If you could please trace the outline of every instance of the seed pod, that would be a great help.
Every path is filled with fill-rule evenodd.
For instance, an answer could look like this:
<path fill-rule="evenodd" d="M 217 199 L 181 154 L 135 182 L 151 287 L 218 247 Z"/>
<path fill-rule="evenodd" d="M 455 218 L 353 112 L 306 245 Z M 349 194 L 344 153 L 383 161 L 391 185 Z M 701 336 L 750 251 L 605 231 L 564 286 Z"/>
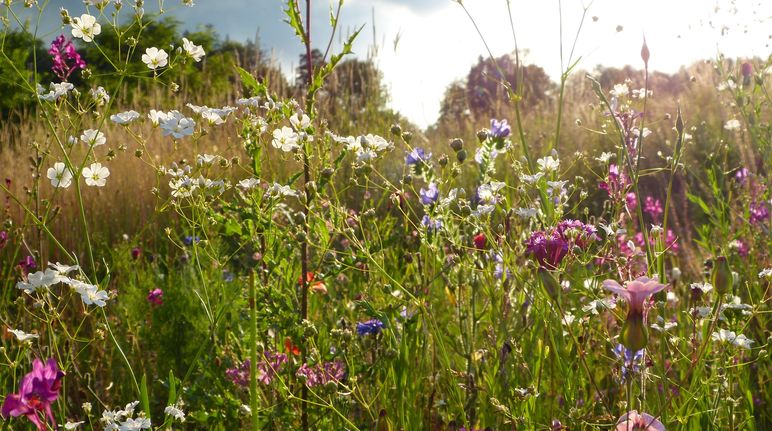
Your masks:
<path fill-rule="evenodd" d="M 393 125 L 392 125 L 390 130 L 392 134 L 396 136 L 400 136 L 402 134 L 402 130 L 400 126 L 401 125 L 395 124 Z"/>
<path fill-rule="evenodd" d="M 648 342 L 648 331 L 644 322 L 643 314 L 630 312 L 628 315 L 622 330 L 622 344 L 627 348 L 635 352 L 644 348 Z"/>
<path fill-rule="evenodd" d="M 456 152 L 460 151 L 462 149 L 463 145 L 463 140 L 459 138 L 456 138 L 451 140 L 449 144 L 452 149 Z"/>
<path fill-rule="evenodd" d="M 648 68 L 648 63 L 650 56 L 650 52 L 648 47 L 646 43 L 645 37 L 644 36 L 643 45 L 641 51 L 641 57 L 644 62 L 645 67 Z"/>
<path fill-rule="evenodd" d="M 476 135 L 479 142 L 481 143 L 483 142 L 488 138 L 489 132 L 487 129 L 482 129 L 478 131 Z"/>
<path fill-rule="evenodd" d="M 466 151 L 462 149 L 456 153 L 456 156 L 459 163 L 463 163 L 465 160 L 467 156 Z"/>

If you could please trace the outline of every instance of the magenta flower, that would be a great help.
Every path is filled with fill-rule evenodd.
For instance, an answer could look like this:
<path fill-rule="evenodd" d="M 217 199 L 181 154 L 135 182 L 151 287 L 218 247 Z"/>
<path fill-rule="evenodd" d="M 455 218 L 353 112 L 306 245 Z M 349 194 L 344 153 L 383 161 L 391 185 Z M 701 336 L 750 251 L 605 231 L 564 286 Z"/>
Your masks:
<path fill-rule="evenodd" d="M 644 203 L 643 211 L 651 216 L 653 220 L 658 221 L 660 220 L 660 217 L 663 213 L 663 209 L 660 201 L 650 196 L 647 196 Z"/>
<path fill-rule="evenodd" d="M 313 366 L 309 366 L 305 363 L 296 371 L 296 376 L 305 379 L 305 383 L 308 387 L 312 387 L 321 385 L 325 385 L 342 381 L 345 377 L 345 364 L 341 361 L 331 361 L 317 364 Z"/>
<path fill-rule="evenodd" d="M 648 332 L 646 327 L 644 303 L 651 295 L 660 291 L 666 287 L 655 280 L 644 277 L 639 277 L 636 280 L 629 282 L 623 287 L 616 281 L 608 279 L 603 282 L 604 288 L 624 298 L 628 304 L 628 312 L 626 320 L 622 330 L 622 344 L 630 350 L 637 351 L 646 347 L 648 339 Z"/>
<path fill-rule="evenodd" d="M 18 394 L 8 394 L 2 406 L 1 413 L 4 418 L 12 417 L 26 416 L 40 431 L 44 431 L 48 429 L 42 418 L 46 421 L 50 420 L 53 425 L 53 429 L 57 428 L 56 422 L 52 412 L 51 405 L 58 397 L 61 386 L 61 380 L 64 374 L 58 367 L 55 359 L 51 357 L 44 366 L 40 359 L 33 360 L 33 369 L 22 378 Z"/>
<path fill-rule="evenodd" d="M 73 72 L 78 69 L 86 69 L 86 63 L 76 50 L 71 40 L 65 40 L 64 35 L 59 35 L 52 43 L 48 52 L 52 57 L 53 63 L 52 70 L 62 81 L 66 81 Z"/>
<path fill-rule="evenodd" d="M 665 431 L 664 425 L 658 420 L 652 416 L 646 413 L 639 413 L 634 410 L 633 410 L 619 418 L 616 428 L 617 431 L 632 431 L 636 430 L 645 431 Z"/>
<path fill-rule="evenodd" d="M 154 289 L 148 293 L 147 297 L 147 301 L 154 305 L 159 306 L 163 304 L 163 293 L 162 289 L 158 288 Z"/>

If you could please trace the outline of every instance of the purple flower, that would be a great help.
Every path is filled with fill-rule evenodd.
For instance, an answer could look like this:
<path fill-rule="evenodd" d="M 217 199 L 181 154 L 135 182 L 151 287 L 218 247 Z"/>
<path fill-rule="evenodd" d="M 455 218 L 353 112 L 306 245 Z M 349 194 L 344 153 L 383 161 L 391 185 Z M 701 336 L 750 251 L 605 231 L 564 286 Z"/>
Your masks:
<path fill-rule="evenodd" d="M 142 254 L 142 249 L 139 247 L 133 247 L 131 251 L 131 256 L 133 260 L 136 260 L 140 258 Z"/>
<path fill-rule="evenodd" d="M 250 360 L 246 359 L 241 365 L 231 368 L 227 369 L 225 372 L 227 377 L 236 385 L 245 387 L 249 385 L 250 368 L 251 364 Z"/>
<path fill-rule="evenodd" d="M 52 42 L 48 52 L 52 57 L 53 63 L 52 70 L 62 81 L 66 81 L 73 72 L 78 69 L 86 69 L 86 63 L 75 49 L 71 40 L 65 40 L 64 35 L 60 35 Z"/>
<path fill-rule="evenodd" d="M 339 361 L 332 361 L 309 366 L 303 363 L 296 373 L 296 376 L 301 377 L 305 379 L 305 383 L 308 387 L 312 387 L 320 385 L 326 385 L 329 383 L 336 383 L 342 381 L 345 377 L 345 366 L 343 362 Z"/>
<path fill-rule="evenodd" d="M 613 351 L 618 360 L 622 360 L 622 377 L 624 381 L 627 378 L 629 371 L 637 374 L 640 370 L 640 366 L 643 358 L 644 348 L 637 351 L 632 351 L 621 344 L 617 344 Z"/>
<path fill-rule="evenodd" d="M 362 336 L 369 334 L 378 334 L 384 326 L 384 323 L 377 319 L 372 319 L 367 321 L 357 323 L 357 333 Z"/>
<path fill-rule="evenodd" d="M 269 351 L 264 351 L 264 359 L 258 363 L 256 367 L 257 371 L 257 381 L 265 385 L 270 384 L 282 367 L 288 360 L 287 354 L 273 352 Z M 248 358 L 240 365 L 226 370 L 226 374 L 231 381 L 238 386 L 247 387 L 249 384 L 251 362 Z"/>
<path fill-rule="evenodd" d="M 421 224 L 426 227 L 428 231 L 433 232 L 438 231 L 442 229 L 443 225 L 442 221 L 439 219 L 432 219 L 427 213 L 422 217 Z"/>
<path fill-rule="evenodd" d="M 22 378 L 18 394 L 11 394 L 7 395 L 2 406 L 1 412 L 3 418 L 25 416 L 41 431 L 49 429 L 46 424 L 49 420 L 53 425 L 53 429 L 57 428 L 56 422 L 52 412 L 51 405 L 58 397 L 61 386 L 61 380 L 64 374 L 58 367 L 55 359 L 51 357 L 44 366 L 40 359 L 33 360 L 33 369 Z"/>
<path fill-rule="evenodd" d="M 648 214 L 655 220 L 658 221 L 663 213 L 663 209 L 660 201 L 648 195 L 645 200 L 643 210 Z"/>
<path fill-rule="evenodd" d="M 750 171 L 746 168 L 744 167 L 740 169 L 735 173 L 735 180 L 740 184 L 745 184 L 745 183 L 750 175 Z"/>
<path fill-rule="evenodd" d="M 531 236 L 525 243 L 528 253 L 534 256 L 542 268 L 551 269 L 556 269 L 569 250 L 568 244 L 557 231 L 553 230 L 552 232 L 548 233 L 541 231 L 533 232 Z"/>
<path fill-rule="evenodd" d="M 25 258 L 18 262 L 18 266 L 20 267 L 22 272 L 25 276 L 37 268 L 36 262 L 32 256 L 28 255 Z"/>
<path fill-rule="evenodd" d="M 5 231 L 0 231 L 0 249 L 4 248 L 6 245 L 8 241 L 8 233 Z"/>
<path fill-rule="evenodd" d="M 556 230 L 565 241 L 573 243 L 583 249 L 586 249 L 591 243 L 600 239 L 597 233 L 597 228 L 591 224 L 586 224 L 578 220 L 567 219 L 562 221 L 557 225 Z"/>
<path fill-rule="evenodd" d="M 752 224 L 757 224 L 769 218 L 770 214 L 765 201 L 759 202 L 752 202 L 749 207 L 749 214 L 750 212 L 749 221 Z"/>
<path fill-rule="evenodd" d="M 510 135 L 511 129 L 506 119 L 501 120 L 491 119 L 491 136 L 495 138 L 505 138 Z"/>
<path fill-rule="evenodd" d="M 164 294 L 161 288 L 155 288 L 148 293 L 147 297 L 147 301 L 156 306 L 159 306 L 163 304 L 163 296 Z"/>
<path fill-rule="evenodd" d="M 425 152 L 422 148 L 415 148 L 409 153 L 408 153 L 405 159 L 405 163 L 410 166 L 411 165 L 419 165 L 422 163 L 427 163 L 431 157 L 432 153 Z"/>
<path fill-rule="evenodd" d="M 433 183 L 429 183 L 426 189 L 421 188 L 419 192 L 422 205 L 430 205 L 436 203 L 439 197 L 439 192 L 438 188 L 436 184 L 432 182 Z"/>

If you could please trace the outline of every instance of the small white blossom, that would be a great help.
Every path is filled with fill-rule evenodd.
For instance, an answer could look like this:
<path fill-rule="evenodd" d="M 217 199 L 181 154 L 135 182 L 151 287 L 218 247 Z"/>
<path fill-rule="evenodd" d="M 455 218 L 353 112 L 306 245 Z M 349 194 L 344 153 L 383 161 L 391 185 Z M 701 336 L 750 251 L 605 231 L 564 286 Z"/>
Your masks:
<path fill-rule="evenodd" d="M 290 116 L 290 122 L 293 127 L 298 131 L 304 130 L 308 128 L 311 124 L 310 119 L 307 114 L 302 114 L 302 117 L 299 117 L 297 113 Z"/>
<path fill-rule="evenodd" d="M 53 167 L 49 168 L 47 171 L 47 178 L 50 180 L 53 187 L 57 187 L 66 188 L 71 185 L 73 176 L 71 171 L 66 167 L 65 163 L 61 162 L 56 162 Z"/>
<path fill-rule="evenodd" d="M 249 179 L 244 179 L 238 182 L 238 187 L 243 188 L 241 189 L 247 190 L 251 189 L 255 187 L 260 183 L 259 179 L 253 178 L 247 178 Z"/>
<path fill-rule="evenodd" d="M 73 37 L 83 39 L 84 42 L 92 42 L 95 36 L 101 34 L 101 25 L 97 23 L 95 17 L 84 13 L 80 18 L 76 17 L 72 19 L 72 28 L 71 32 Z"/>
<path fill-rule="evenodd" d="M 183 37 L 183 48 L 187 54 L 196 62 L 200 62 L 201 58 L 205 55 L 205 51 L 201 45 L 196 45 L 188 39 Z"/>
<path fill-rule="evenodd" d="M 163 121 L 167 120 L 170 115 L 165 112 L 151 109 L 147 116 L 150 120 L 153 126 L 156 127 Z"/>
<path fill-rule="evenodd" d="M 709 283 L 693 283 L 689 285 L 691 289 L 699 289 L 702 293 L 706 293 L 710 292 L 713 288 L 713 286 Z"/>
<path fill-rule="evenodd" d="M 146 48 L 146 53 L 142 55 L 141 60 L 146 64 L 148 68 L 154 70 L 160 67 L 165 67 L 168 63 L 168 54 L 162 49 L 155 48 L 157 47 Z"/>
<path fill-rule="evenodd" d="M 95 89 L 92 88 L 89 92 L 92 98 L 97 106 L 102 106 L 110 101 L 110 97 L 106 90 L 101 86 L 100 86 Z"/>
<path fill-rule="evenodd" d="M 125 125 L 130 123 L 136 120 L 140 117 L 139 113 L 133 110 L 127 111 L 112 115 L 110 118 L 114 123 L 121 125 Z"/>
<path fill-rule="evenodd" d="M 103 290 L 99 290 L 97 286 L 75 280 L 72 280 L 71 286 L 76 292 L 80 294 L 82 300 L 85 305 L 95 305 L 99 307 L 104 307 L 109 297 L 108 293 Z"/>
<path fill-rule="evenodd" d="M 298 139 L 298 135 L 292 128 L 284 126 L 280 129 L 275 129 L 273 132 L 272 146 L 285 152 L 291 152 L 299 149 Z"/>
<path fill-rule="evenodd" d="M 61 97 L 66 96 L 68 92 L 74 89 L 74 85 L 70 83 L 66 82 L 61 83 L 51 83 L 49 87 L 50 91 L 47 93 L 45 93 L 45 88 L 38 84 L 37 91 L 39 99 L 46 101 L 52 102 L 57 100 Z"/>
<path fill-rule="evenodd" d="M 607 152 L 602 152 L 600 156 L 595 159 L 596 160 L 602 163 L 606 163 L 612 158 L 616 155 L 615 154 Z"/>
<path fill-rule="evenodd" d="M 80 137 L 81 141 L 89 145 L 94 147 L 106 144 L 106 139 L 104 134 L 100 131 L 93 129 L 86 129 Z"/>
<path fill-rule="evenodd" d="M 181 422 L 185 422 L 185 413 L 180 409 L 175 406 L 171 405 L 170 405 L 165 408 L 164 413 L 169 416 L 171 416 Z"/>
<path fill-rule="evenodd" d="M 186 117 L 178 111 L 174 110 L 166 114 L 165 118 L 161 119 L 160 126 L 165 137 L 171 135 L 175 138 L 179 139 L 193 134 L 196 122 L 193 119 Z"/>
<path fill-rule="evenodd" d="M 516 215 L 523 219 L 529 219 L 537 216 L 538 214 L 538 210 L 533 208 L 517 208 L 515 211 Z"/>
<path fill-rule="evenodd" d="M 745 349 L 751 349 L 751 344 L 755 342 L 749 339 L 742 334 L 737 335 L 735 332 L 723 329 L 721 329 L 717 332 L 712 332 L 711 338 L 715 341 L 722 342 L 726 342 Z"/>
<path fill-rule="evenodd" d="M 741 124 L 739 120 L 735 119 L 731 119 L 726 122 L 723 129 L 731 131 L 738 130 L 741 128 Z"/>
<path fill-rule="evenodd" d="M 7 331 L 8 333 L 12 333 L 16 338 L 18 341 L 23 342 L 33 339 L 39 338 L 39 334 L 35 334 L 27 333 L 21 330 L 8 328 Z"/>
<path fill-rule="evenodd" d="M 72 430 L 77 429 L 81 425 L 85 423 L 85 421 L 73 422 L 67 421 L 64 426 L 65 430 Z"/>
<path fill-rule="evenodd" d="M 97 162 L 98 163 L 92 163 L 89 167 L 85 167 L 82 172 L 83 177 L 85 178 L 85 182 L 88 186 L 92 186 L 101 187 L 105 186 L 107 177 L 109 177 L 110 173 L 108 168 L 104 166 Z"/>
<path fill-rule="evenodd" d="M 551 156 L 548 156 L 537 160 L 537 164 L 539 165 L 541 171 L 548 172 L 552 171 L 556 171 L 559 167 L 560 161 L 556 159 Z"/>
<path fill-rule="evenodd" d="M 620 97 L 627 96 L 629 93 L 629 89 L 627 85 L 625 84 L 616 84 L 610 92 L 612 96 Z"/>
<path fill-rule="evenodd" d="M 766 268 L 759 272 L 758 275 L 759 278 L 772 278 L 772 268 Z"/>

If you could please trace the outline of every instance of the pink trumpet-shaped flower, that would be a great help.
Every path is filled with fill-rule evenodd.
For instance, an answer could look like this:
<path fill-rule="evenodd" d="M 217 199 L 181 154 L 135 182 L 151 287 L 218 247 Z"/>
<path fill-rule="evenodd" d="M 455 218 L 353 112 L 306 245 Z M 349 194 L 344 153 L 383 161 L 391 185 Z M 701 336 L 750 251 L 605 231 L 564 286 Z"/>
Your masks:
<path fill-rule="evenodd" d="M 613 280 L 606 280 L 603 282 L 604 288 L 624 298 L 628 303 L 628 312 L 625 323 L 622 330 L 622 344 L 630 350 L 637 351 L 645 348 L 648 342 L 648 332 L 645 320 L 645 314 L 644 303 L 649 296 L 662 290 L 666 286 L 646 277 L 640 277 L 635 280 L 627 283 L 624 288 L 617 282 Z"/>
<path fill-rule="evenodd" d="M 622 297 L 628 302 L 630 312 L 643 315 L 643 310 L 644 302 L 649 296 L 663 290 L 666 286 L 654 280 L 647 277 L 640 277 L 635 280 L 627 283 L 623 288 L 617 281 L 609 279 L 603 282 L 604 288 Z"/>
<path fill-rule="evenodd" d="M 40 359 L 33 360 L 33 369 L 22 378 L 18 394 L 9 394 L 5 399 L 2 406 L 1 413 L 4 418 L 11 416 L 16 417 L 24 415 L 36 426 L 38 430 L 44 431 L 49 429 L 41 419 L 41 413 L 45 413 L 46 421 L 50 420 L 53 425 L 53 429 L 57 428 L 55 419 L 52 412 L 51 405 L 58 397 L 61 386 L 61 380 L 64 374 L 58 367 L 55 358 L 50 358 L 44 366 Z"/>
<path fill-rule="evenodd" d="M 634 410 L 633 410 L 619 418 L 616 428 L 617 431 L 665 431 L 664 425 L 658 420 L 652 416 L 646 413 L 639 413 Z"/>

